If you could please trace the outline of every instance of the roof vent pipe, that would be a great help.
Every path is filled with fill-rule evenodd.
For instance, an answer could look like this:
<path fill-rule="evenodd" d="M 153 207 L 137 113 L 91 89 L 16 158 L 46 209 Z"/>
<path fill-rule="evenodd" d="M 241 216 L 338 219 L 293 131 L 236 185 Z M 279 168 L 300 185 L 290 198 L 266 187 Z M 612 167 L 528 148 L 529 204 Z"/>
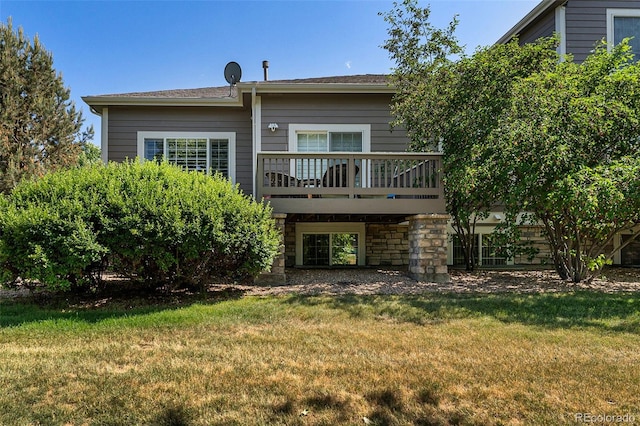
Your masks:
<path fill-rule="evenodd" d="M 268 74 L 269 62 L 266 60 L 265 59 L 262 63 L 262 65 L 264 72 L 264 81 L 268 81 Z"/>

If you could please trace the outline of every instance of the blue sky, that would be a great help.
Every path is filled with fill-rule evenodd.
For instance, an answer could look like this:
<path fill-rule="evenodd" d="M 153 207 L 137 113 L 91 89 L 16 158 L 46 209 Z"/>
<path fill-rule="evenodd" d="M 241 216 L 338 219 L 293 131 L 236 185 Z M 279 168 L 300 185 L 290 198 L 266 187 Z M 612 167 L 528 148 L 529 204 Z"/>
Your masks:
<path fill-rule="evenodd" d="M 270 61 L 269 79 L 282 79 L 390 72 L 393 65 L 382 45 L 387 37 L 387 24 L 377 13 L 391 11 L 392 1 L 363 0 L 213 1 L 60 1 L 0 0 L 0 23 L 12 17 L 14 27 L 22 27 L 30 39 L 37 34 L 43 44 L 53 55 L 55 69 L 61 73 L 76 105 L 82 109 L 87 125 L 93 124 L 96 131 L 95 143 L 100 144 L 100 118 L 89 111 L 80 96 L 225 85 L 223 70 L 226 63 L 236 60 L 242 67 L 242 81 L 262 80 L 262 60 Z M 491 45 L 537 4 L 538 0 L 433 0 L 419 4 L 431 6 L 431 24 L 444 28 L 456 13 L 460 20 L 457 35 L 470 54 L 477 46 Z"/>

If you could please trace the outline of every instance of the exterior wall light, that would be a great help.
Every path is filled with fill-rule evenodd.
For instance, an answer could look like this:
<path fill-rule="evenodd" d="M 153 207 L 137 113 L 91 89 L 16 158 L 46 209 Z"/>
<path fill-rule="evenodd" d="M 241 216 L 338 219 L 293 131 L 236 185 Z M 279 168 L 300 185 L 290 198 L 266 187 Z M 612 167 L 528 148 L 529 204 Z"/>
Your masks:
<path fill-rule="evenodd" d="M 277 123 L 269 123 L 267 127 L 268 127 L 271 132 L 275 132 L 278 128 L 279 127 Z"/>

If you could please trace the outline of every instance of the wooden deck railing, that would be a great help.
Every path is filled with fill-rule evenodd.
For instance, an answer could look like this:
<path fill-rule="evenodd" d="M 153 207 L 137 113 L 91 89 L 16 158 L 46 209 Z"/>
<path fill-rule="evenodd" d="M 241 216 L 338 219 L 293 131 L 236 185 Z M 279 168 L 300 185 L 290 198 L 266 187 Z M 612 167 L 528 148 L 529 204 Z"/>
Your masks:
<path fill-rule="evenodd" d="M 304 212 L 324 213 L 320 209 L 329 209 L 325 212 L 362 213 L 377 206 L 383 207 L 383 212 L 400 213 L 404 210 L 408 213 L 444 213 L 445 209 L 441 175 L 441 155 L 430 153 L 315 153 L 263 152 L 258 154 L 257 177 L 257 198 L 271 201 L 274 211 L 287 213 Z"/>

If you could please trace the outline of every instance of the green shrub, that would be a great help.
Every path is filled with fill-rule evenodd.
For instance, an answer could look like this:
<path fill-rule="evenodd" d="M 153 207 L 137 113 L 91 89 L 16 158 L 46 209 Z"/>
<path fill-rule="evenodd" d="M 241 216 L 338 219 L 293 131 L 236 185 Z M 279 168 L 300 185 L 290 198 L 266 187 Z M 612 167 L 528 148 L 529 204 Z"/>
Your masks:
<path fill-rule="evenodd" d="M 21 278 L 40 281 L 53 288 L 67 288 L 95 281 L 106 264 L 115 272 L 150 284 L 196 284 L 222 278 L 245 280 L 268 268 L 277 252 L 279 237 L 268 207 L 243 194 L 238 188 L 222 177 L 193 172 L 188 173 L 177 167 L 166 164 L 129 162 L 119 164 L 99 165 L 53 173 L 39 180 L 22 183 L 0 203 L 0 263 L 4 280 Z"/>

